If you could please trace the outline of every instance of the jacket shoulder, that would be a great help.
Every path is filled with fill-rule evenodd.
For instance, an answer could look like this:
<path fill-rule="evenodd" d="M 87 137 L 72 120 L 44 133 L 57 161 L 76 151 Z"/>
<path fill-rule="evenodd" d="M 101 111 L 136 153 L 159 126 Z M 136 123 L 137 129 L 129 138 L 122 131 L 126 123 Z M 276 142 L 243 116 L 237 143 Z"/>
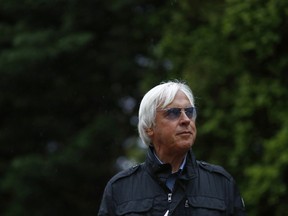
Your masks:
<path fill-rule="evenodd" d="M 212 173 L 217 173 L 225 177 L 229 180 L 232 180 L 233 179 L 230 173 L 229 173 L 221 166 L 213 164 L 208 163 L 204 161 L 198 161 L 197 159 L 197 163 L 199 166 L 201 168 Z"/>
<path fill-rule="evenodd" d="M 130 176 L 137 172 L 140 169 L 141 165 L 142 164 L 137 164 L 139 165 L 134 165 L 134 166 L 125 170 L 121 171 L 112 177 L 109 182 L 111 183 L 109 184 L 112 184 L 119 180 Z"/>

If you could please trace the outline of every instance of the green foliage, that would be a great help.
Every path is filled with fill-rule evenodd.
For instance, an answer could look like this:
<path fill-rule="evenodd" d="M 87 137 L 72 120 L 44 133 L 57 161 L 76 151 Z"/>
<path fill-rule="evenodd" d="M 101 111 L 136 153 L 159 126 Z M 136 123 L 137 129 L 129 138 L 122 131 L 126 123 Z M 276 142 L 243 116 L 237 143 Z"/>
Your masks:
<path fill-rule="evenodd" d="M 134 1 L 128 0 L 90 1 L 40 1 L 32 0 L 22 1 L 0 0 L 0 18 L 0 114 L 1 118 L 0 131 L 0 171 L 1 215 L 7 216 L 28 215 L 96 215 L 105 183 L 116 171 L 115 162 L 119 156 L 134 157 L 143 160 L 143 151 L 139 151 L 135 119 L 139 100 L 146 91 L 164 79 L 186 79 L 196 96 L 198 136 L 194 148 L 197 158 L 223 165 L 236 179 L 246 202 L 249 215 L 285 215 L 287 211 L 288 154 L 287 150 L 288 132 L 287 112 L 288 84 L 287 70 L 288 66 L 287 44 L 288 32 L 288 4 L 285 0 L 251 1 L 236 0 L 218 1 L 152 1 L 148 0 Z"/>
<path fill-rule="evenodd" d="M 88 215 L 93 215 L 98 209 L 94 202 L 95 196 L 101 194 L 108 177 L 112 174 L 113 170 L 108 167 L 113 167 L 113 163 L 110 158 L 117 148 L 110 145 L 116 142 L 113 137 L 106 135 L 107 131 L 117 131 L 118 126 L 112 122 L 116 121 L 109 116 L 103 116 L 98 118 L 93 125 L 89 126 L 79 133 L 72 143 L 63 151 L 55 152 L 48 157 L 37 155 L 28 155 L 15 159 L 11 164 L 5 178 L 2 183 L 2 190 L 6 191 L 10 191 L 13 196 L 13 200 L 5 212 L 6 215 L 12 216 L 20 215 L 24 212 L 33 215 L 59 215 L 68 214 L 77 215 L 81 214 Z M 49 143 L 51 152 L 55 146 L 58 143 Z M 115 137 L 120 137 L 120 135 L 115 135 Z M 101 144 L 97 143 L 101 140 Z"/>
<path fill-rule="evenodd" d="M 22 2 L 2 0 L 0 10 L 0 48 L 0 113 L 1 117 L 0 132 L 0 173 L 1 177 L 0 182 L 0 214 L 4 216 L 29 215 L 96 215 L 104 187 L 108 180 L 116 171 L 115 162 L 119 156 L 123 154 L 122 146 L 127 138 L 136 134 L 134 127 L 130 122 L 130 118 L 135 118 L 135 105 L 125 109 L 120 103 L 123 98 L 139 99 L 138 83 L 144 75 L 144 67 L 136 61 L 138 56 L 147 56 L 151 42 L 147 35 L 152 38 L 157 38 L 156 24 L 145 24 L 146 16 L 154 13 L 149 2 L 117 1 L 42 1 L 30 0 Z"/>
<path fill-rule="evenodd" d="M 156 49 L 157 58 L 168 59 L 174 65 L 169 77 L 180 77 L 186 79 L 194 91 L 198 113 L 198 135 L 194 149 L 198 158 L 221 164 L 233 174 L 239 184 L 247 205 L 249 215 L 284 215 L 287 210 L 287 159 L 287 152 L 286 148 L 287 140 L 287 109 L 288 87 L 287 66 L 288 59 L 287 52 L 287 17 L 288 5 L 286 1 L 245 1 L 232 0 L 225 2 L 213 2 L 214 9 L 209 8 L 209 2 L 198 2 L 197 7 L 208 12 L 202 15 L 201 10 L 193 10 L 195 5 L 189 1 L 178 2 L 175 12 L 171 10 L 171 19 L 164 27 L 165 31 Z"/>

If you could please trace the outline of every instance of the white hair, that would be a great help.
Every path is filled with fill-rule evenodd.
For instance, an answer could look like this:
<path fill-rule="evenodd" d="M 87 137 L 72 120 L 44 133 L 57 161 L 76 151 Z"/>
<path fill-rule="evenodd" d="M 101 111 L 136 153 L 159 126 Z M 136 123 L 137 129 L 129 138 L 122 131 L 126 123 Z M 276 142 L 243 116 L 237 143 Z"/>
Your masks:
<path fill-rule="evenodd" d="M 146 93 L 143 98 L 140 104 L 139 111 L 138 131 L 141 139 L 147 146 L 151 146 L 151 141 L 147 133 L 147 129 L 148 129 L 155 125 L 155 121 L 156 113 L 157 108 L 164 108 L 171 103 L 174 99 L 178 91 L 182 91 L 186 95 L 190 102 L 193 107 L 194 105 L 194 98 L 192 92 L 190 88 L 186 83 L 178 81 L 169 81 L 167 82 L 163 82 L 153 88 Z"/>

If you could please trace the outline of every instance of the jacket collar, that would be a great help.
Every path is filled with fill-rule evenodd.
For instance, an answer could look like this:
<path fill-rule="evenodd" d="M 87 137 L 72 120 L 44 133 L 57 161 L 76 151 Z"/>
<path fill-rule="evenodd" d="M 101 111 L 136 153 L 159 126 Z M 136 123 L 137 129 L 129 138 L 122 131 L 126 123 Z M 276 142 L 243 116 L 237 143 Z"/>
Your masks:
<path fill-rule="evenodd" d="M 159 182 L 165 183 L 172 171 L 172 168 L 170 164 L 161 164 L 159 160 L 155 157 L 153 147 L 149 147 L 146 159 L 145 164 L 149 173 L 154 177 L 157 177 L 155 178 L 161 181 Z M 188 180 L 196 176 L 196 160 L 194 155 L 192 151 L 192 149 L 190 149 L 187 154 L 185 166 L 184 166 L 183 170 L 179 176 L 179 179 Z"/>

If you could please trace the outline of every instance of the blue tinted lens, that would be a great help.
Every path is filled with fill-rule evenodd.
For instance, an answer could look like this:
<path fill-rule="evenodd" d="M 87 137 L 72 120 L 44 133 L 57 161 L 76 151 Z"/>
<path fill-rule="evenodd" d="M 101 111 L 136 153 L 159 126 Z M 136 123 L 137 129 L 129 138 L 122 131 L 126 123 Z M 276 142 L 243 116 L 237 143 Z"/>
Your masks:
<path fill-rule="evenodd" d="M 192 107 L 187 108 L 183 109 L 185 110 L 185 114 L 186 114 L 188 118 L 192 119 L 193 117 L 194 112 L 194 108 Z"/>
<path fill-rule="evenodd" d="M 174 120 L 179 118 L 180 117 L 182 108 L 167 108 L 169 109 L 165 109 L 165 116 L 169 119 Z M 196 111 L 194 107 L 190 107 L 188 108 L 184 108 L 184 111 L 187 117 L 190 119 L 196 118 Z"/>
<path fill-rule="evenodd" d="M 181 113 L 181 109 L 179 108 L 170 108 L 166 110 L 166 112 L 165 116 L 170 119 L 175 119 L 179 118 L 179 117 Z"/>

